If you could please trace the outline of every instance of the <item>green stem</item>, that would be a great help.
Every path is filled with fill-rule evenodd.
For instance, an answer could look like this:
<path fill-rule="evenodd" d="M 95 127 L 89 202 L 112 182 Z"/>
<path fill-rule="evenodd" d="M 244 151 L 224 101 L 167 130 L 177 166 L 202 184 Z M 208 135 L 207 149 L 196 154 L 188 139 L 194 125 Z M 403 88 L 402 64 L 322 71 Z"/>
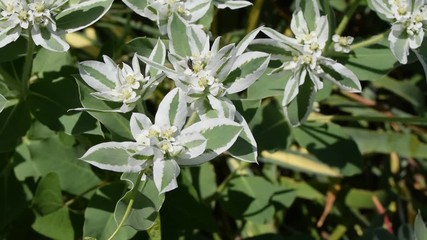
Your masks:
<path fill-rule="evenodd" d="M 423 117 L 380 117 L 358 116 L 336 115 L 330 116 L 325 116 L 311 115 L 308 120 L 311 121 L 320 121 L 324 122 L 339 121 L 360 121 L 381 122 L 397 122 L 414 124 L 419 125 L 427 125 L 427 118 Z"/>
<path fill-rule="evenodd" d="M 113 233 L 108 239 L 108 240 L 112 240 L 117 234 L 121 228 L 124 224 L 127 219 L 128 218 L 135 200 L 135 195 L 139 188 L 139 186 L 141 182 L 142 175 L 144 174 L 144 171 L 141 171 L 138 176 L 137 180 L 133 189 L 132 190 L 129 202 L 126 210 L 121 220 L 116 229 Z"/>
<path fill-rule="evenodd" d="M 348 9 L 340 23 L 335 32 L 337 35 L 341 35 L 344 31 L 348 23 L 357 9 L 359 5 L 360 1 L 361 0 L 355 0 L 354 2 L 353 0 L 351 7 Z"/>
<path fill-rule="evenodd" d="M 31 32 L 31 26 L 28 30 L 28 31 L 27 54 L 26 54 L 24 66 L 22 76 L 21 83 L 22 81 L 22 90 L 21 88 L 22 99 L 26 99 L 26 98 L 28 94 L 30 77 L 31 77 L 33 59 L 34 49 L 34 43 L 32 39 Z"/>
<path fill-rule="evenodd" d="M 259 17 L 264 3 L 264 0 L 255 0 L 255 1 L 251 9 L 249 16 L 247 28 L 246 30 L 248 33 L 253 30 L 257 27 L 259 21 Z"/>
<path fill-rule="evenodd" d="M 217 188 L 215 192 L 209 197 L 204 201 L 207 203 L 209 203 L 217 199 L 225 189 L 229 183 L 239 172 L 240 171 L 250 166 L 252 164 L 248 162 L 241 162 L 239 166 L 230 174 L 227 177 Z"/>
<path fill-rule="evenodd" d="M 384 39 L 389 32 L 390 31 L 386 31 L 386 32 L 376 35 L 375 35 L 368 39 L 364 41 L 360 42 L 357 43 L 350 46 L 351 51 L 352 50 L 356 50 L 355 49 L 372 45 L 379 42 L 380 41 Z"/>

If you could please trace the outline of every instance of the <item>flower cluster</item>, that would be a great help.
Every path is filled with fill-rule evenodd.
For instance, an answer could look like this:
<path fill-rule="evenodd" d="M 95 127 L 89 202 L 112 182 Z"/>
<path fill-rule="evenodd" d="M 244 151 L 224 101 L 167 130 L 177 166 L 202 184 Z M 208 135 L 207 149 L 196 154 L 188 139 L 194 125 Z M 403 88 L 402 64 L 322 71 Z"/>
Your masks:
<path fill-rule="evenodd" d="M 24 0 L 1 0 L 0 3 L 1 12 L 0 25 L 1 30 L 10 32 L 9 37 L 0 43 L 0 47 L 1 47 L 17 39 L 21 34 L 22 30 L 31 29 L 31 34 L 35 44 L 40 45 L 48 49 L 52 50 L 42 37 L 42 28 L 47 30 L 52 34 L 57 35 L 64 34 L 58 31 L 54 17 L 60 10 L 60 9 L 68 0 L 57 1 L 53 0 L 33 0 L 28 2 Z M 62 42 L 65 52 L 69 48 L 68 44 Z"/>
<path fill-rule="evenodd" d="M 120 68 L 112 59 L 107 56 L 103 56 L 104 62 L 92 61 L 86 61 L 81 63 L 79 67 L 80 74 L 83 80 L 97 92 L 93 92 L 92 95 L 97 98 L 102 100 L 122 103 L 120 109 L 114 111 L 127 112 L 132 111 L 136 106 L 138 101 L 147 97 L 153 92 L 158 84 L 164 79 L 164 75 L 159 71 L 153 71 L 148 66 L 145 70 L 145 77 L 142 73 L 137 54 L 136 53 L 132 59 L 132 67 L 125 63 L 124 62 Z M 159 40 L 151 55 L 151 60 L 160 53 L 160 58 L 156 60 L 161 64 L 163 64 L 165 59 L 165 48 L 162 42 Z"/>
<path fill-rule="evenodd" d="M 281 76 L 288 71 L 292 72 L 291 78 L 287 79 L 284 91 L 284 96 L 282 104 L 284 109 L 285 115 L 290 123 L 295 126 L 301 124 L 308 116 L 312 107 L 315 93 L 323 88 L 323 80 L 329 81 L 335 84 L 342 89 L 349 91 L 356 92 L 361 91 L 361 86 L 359 80 L 355 74 L 343 65 L 325 56 L 324 55 L 324 50 L 329 38 L 329 28 L 327 18 L 319 14 L 315 16 L 313 25 L 309 26 L 305 19 L 304 13 L 298 9 L 293 15 L 291 23 L 291 29 L 295 36 L 295 38 L 288 37 L 270 28 L 266 28 L 262 31 L 272 39 L 263 39 L 255 40 L 252 44 L 260 44 L 269 47 L 273 46 L 283 50 L 285 54 L 277 56 L 274 52 L 272 58 L 282 60 L 283 64 L 279 67 L 273 70 L 270 74 L 277 74 Z M 346 43 L 340 43 L 342 52 L 346 50 L 352 39 L 346 38 Z M 305 109 L 299 112 L 295 118 L 295 114 L 288 112 L 295 107 Z M 308 106 L 293 106 L 301 102 L 305 102 Z M 298 100 L 299 95 L 306 100 Z M 300 92 L 305 92 L 305 96 L 301 96 L 304 95 Z"/>
<path fill-rule="evenodd" d="M 95 22 L 105 14 L 111 6 L 113 0 L 93 0 L 81 1 L 75 4 L 68 4 L 68 0 L 0 0 L 0 48 L 16 40 L 22 35 L 27 35 L 27 30 L 30 39 L 37 45 L 52 51 L 63 52 L 68 50 L 70 46 L 65 40 L 63 36 L 67 33 L 76 31 L 84 28 Z M 89 16 L 82 16 L 91 8 L 98 8 L 103 10 Z M 80 19 L 80 21 L 69 20 L 71 19 Z"/>
<path fill-rule="evenodd" d="M 332 36 L 332 40 L 334 43 L 334 50 L 337 52 L 349 53 L 350 51 L 350 45 L 353 43 L 354 39 L 352 36 L 340 36 L 335 34 L 335 35 Z"/>
<path fill-rule="evenodd" d="M 407 64 L 407 57 L 409 54 L 409 49 L 416 49 L 420 47 L 423 41 L 427 24 L 427 4 L 422 0 L 390 0 L 386 1 L 380 0 L 370 0 L 369 2 L 372 8 L 377 12 L 379 16 L 385 20 L 391 21 L 392 24 L 390 33 L 388 37 L 390 44 L 390 48 L 395 57 L 403 64 Z"/>

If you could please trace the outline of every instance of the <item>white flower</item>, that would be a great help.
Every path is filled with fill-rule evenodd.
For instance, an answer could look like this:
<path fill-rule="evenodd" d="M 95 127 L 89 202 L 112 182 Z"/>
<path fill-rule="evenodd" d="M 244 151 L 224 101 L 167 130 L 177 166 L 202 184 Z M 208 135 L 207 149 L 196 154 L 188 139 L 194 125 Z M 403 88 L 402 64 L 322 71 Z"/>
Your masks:
<path fill-rule="evenodd" d="M 381 0 L 370 0 L 370 4 L 375 11 L 384 19 L 390 20 L 392 24 L 390 33 L 388 37 L 390 44 L 390 49 L 399 62 L 403 64 L 407 64 L 407 57 L 409 54 L 409 49 L 416 49 L 420 47 L 423 41 L 427 24 L 427 6 L 424 0 L 390 0 L 386 3 Z"/>
<path fill-rule="evenodd" d="M 302 123 L 308 116 L 313 104 L 315 94 L 323 88 L 323 81 L 326 80 L 332 82 L 342 89 L 349 91 L 356 92 L 361 91 L 361 86 L 359 80 L 356 75 L 343 65 L 329 58 L 323 56 L 323 50 L 329 36 L 328 22 L 325 16 L 317 16 L 315 19 L 314 29 L 309 29 L 302 11 L 298 10 L 293 16 L 291 23 L 291 27 L 296 39 L 294 39 L 284 36 L 280 33 L 272 29 L 266 28 L 262 31 L 272 39 L 261 39 L 255 44 L 265 44 L 269 47 L 273 46 L 286 52 L 290 55 L 275 56 L 275 58 L 282 60 L 283 64 L 270 73 L 280 75 L 286 71 L 292 71 L 292 75 L 287 79 L 283 95 L 284 95 L 282 103 L 286 117 L 291 125 L 297 126 Z M 303 92 L 305 100 L 301 100 L 308 106 L 301 106 L 302 112 L 298 112 L 297 116 L 293 113 L 288 113 L 288 107 L 295 102 L 300 92 Z M 349 37 L 344 37 L 334 36 L 333 41 L 338 43 L 340 48 L 338 50 L 347 51 L 345 50 L 353 39 Z"/>
<path fill-rule="evenodd" d="M 132 67 L 124 63 L 122 67 L 119 67 L 112 59 L 107 56 L 103 56 L 104 62 L 90 61 L 82 62 L 79 68 L 80 74 L 84 81 L 96 91 L 92 93 L 93 96 L 102 100 L 123 103 L 119 110 L 121 112 L 128 112 L 133 110 L 139 100 L 148 96 L 149 93 L 153 90 L 152 87 L 158 84 L 157 78 L 145 77 L 141 72 L 139 62 L 136 54 L 132 59 Z M 103 80 L 98 79 L 103 76 Z M 103 74 L 100 76 L 97 74 Z"/>
<path fill-rule="evenodd" d="M 350 45 L 353 43 L 354 39 L 353 37 L 349 36 L 341 36 L 334 34 L 336 35 L 333 35 L 332 39 L 334 43 L 334 50 L 337 52 L 349 53 L 350 51 Z"/>
<path fill-rule="evenodd" d="M 137 8 L 137 12 L 153 21 L 155 21 L 157 24 L 161 33 L 166 35 L 167 31 L 167 25 L 172 15 L 176 14 L 183 18 L 189 23 L 193 23 L 203 17 L 209 9 L 210 4 L 211 0 L 148 0 L 145 8 L 141 12 Z M 133 4 L 128 2 L 125 0 L 125 3 L 132 8 L 134 8 Z"/>

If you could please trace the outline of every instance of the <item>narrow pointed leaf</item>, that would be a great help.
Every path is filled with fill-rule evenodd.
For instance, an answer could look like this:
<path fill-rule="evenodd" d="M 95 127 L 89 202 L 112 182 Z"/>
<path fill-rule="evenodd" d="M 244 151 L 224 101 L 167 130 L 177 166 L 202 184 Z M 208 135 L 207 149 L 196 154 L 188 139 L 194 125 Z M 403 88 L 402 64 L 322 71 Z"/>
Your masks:
<path fill-rule="evenodd" d="M 157 113 L 155 117 L 155 124 L 162 126 L 176 126 L 179 130 L 184 126 L 185 120 L 187 116 L 187 105 L 184 92 L 178 88 L 175 88 L 167 94 L 159 105 Z"/>

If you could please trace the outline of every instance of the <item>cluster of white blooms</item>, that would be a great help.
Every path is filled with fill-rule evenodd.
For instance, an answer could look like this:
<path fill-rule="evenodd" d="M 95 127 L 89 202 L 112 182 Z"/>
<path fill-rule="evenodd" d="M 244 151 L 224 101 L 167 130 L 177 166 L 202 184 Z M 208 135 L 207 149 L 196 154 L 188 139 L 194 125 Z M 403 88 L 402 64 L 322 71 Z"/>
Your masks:
<path fill-rule="evenodd" d="M 209 51 L 204 54 L 196 56 L 189 57 L 187 61 L 187 67 L 183 73 L 189 77 L 186 79 L 188 90 L 188 96 L 200 96 L 204 94 L 210 94 L 216 97 L 222 97 L 225 93 L 225 89 L 223 85 L 218 78 L 214 77 L 210 70 L 206 68 L 207 64 L 210 60 L 212 53 Z"/>
<path fill-rule="evenodd" d="M 12 30 L 13 34 L 10 34 L 10 36 L 7 40 L 0 44 L 2 46 L 7 44 L 12 41 L 14 41 L 19 37 L 22 30 L 31 28 L 31 33 L 34 39 L 34 42 L 38 45 L 45 45 L 41 37 L 41 28 L 46 28 L 51 32 L 57 32 L 57 26 L 54 17 L 59 11 L 60 7 L 64 5 L 68 0 L 32 0 L 28 1 L 22 0 L 1 0 L 0 3 L 1 12 L 0 25 L 0 29 L 5 30 Z"/>
<path fill-rule="evenodd" d="M 132 58 L 132 67 L 125 63 L 124 62 L 120 68 L 111 58 L 104 56 L 104 63 L 101 62 L 91 61 L 82 62 L 80 69 L 81 76 L 89 85 L 97 91 L 92 93 L 93 96 L 103 100 L 122 103 L 123 104 L 119 110 L 121 112 L 128 112 L 134 109 L 138 100 L 149 94 L 153 87 L 157 86 L 161 79 L 152 78 L 146 74 L 148 76 L 144 76 L 141 72 L 139 61 L 136 55 Z M 93 76 L 98 76 L 99 72 L 105 74 L 106 78 L 105 81 L 109 84 L 102 84 Z"/>
<path fill-rule="evenodd" d="M 2 0 L 0 3 L 0 7 L 2 8 L 1 15 L 2 16 L 1 20 L 5 21 L 4 24 L 19 25 L 24 29 L 28 29 L 30 23 L 33 25 L 38 25 L 56 30 L 56 25 L 54 20 L 52 17 L 56 12 L 57 9 L 67 2 L 66 0 L 61 1 L 45 0 L 35 0 L 28 2 L 24 0 Z"/>
<path fill-rule="evenodd" d="M 334 43 L 334 50 L 337 52 L 349 53 L 350 51 L 350 45 L 353 43 L 354 39 L 352 36 L 340 36 L 336 34 L 334 36 L 333 34 L 332 40 Z"/>
<path fill-rule="evenodd" d="M 180 150 L 182 150 L 182 146 L 179 146 L 175 138 L 178 134 L 178 128 L 175 126 L 160 126 L 153 124 L 147 129 L 142 130 L 136 137 L 135 141 L 143 146 L 149 146 L 157 148 L 161 152 L 165 155 L 174 156 L 179 154 Z"/>
<path fill-rule="evenodd" d="M 391 22 L 392 24 L 391 31 L 388 37 L 390 44 L 390 49 L 398 60 L 403 64 L 407 64 L 407 57 L 409 54 L 409 49 L 416 49 L 420 47 L 423 41 L 427 24 L 427 3 L 423 0 L 389 0 L 385 2 L 378 0 L 370 0 L 371 7 L 378 13 L 380 17 Z"/>

